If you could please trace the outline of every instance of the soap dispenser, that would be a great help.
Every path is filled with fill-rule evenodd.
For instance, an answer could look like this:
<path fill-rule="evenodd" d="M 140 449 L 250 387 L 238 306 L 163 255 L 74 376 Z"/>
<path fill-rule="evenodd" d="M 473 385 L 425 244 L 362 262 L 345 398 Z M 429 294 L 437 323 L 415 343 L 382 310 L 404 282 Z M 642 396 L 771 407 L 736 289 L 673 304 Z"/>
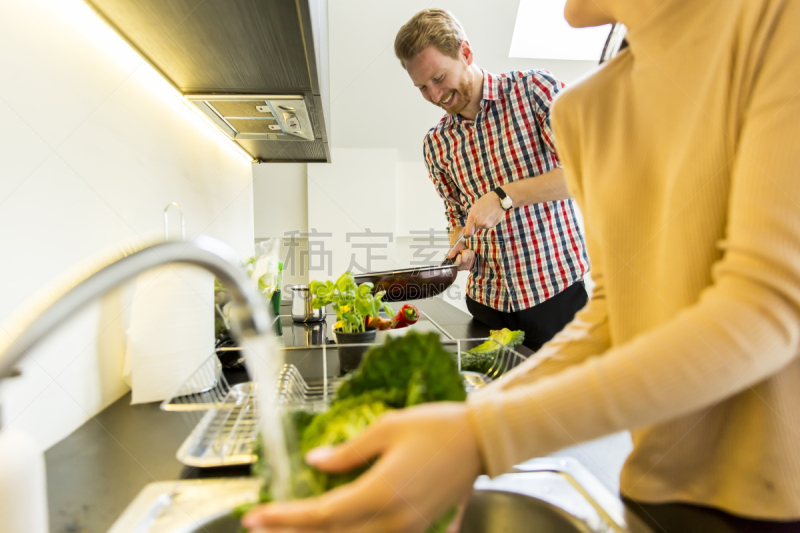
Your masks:
<path fill-rule="evenodd" d="M 32 436 L 17 428 L 2 426 L 2 404 L 0 404 L 0 455 L 0 521 L 2 533 L 48 533 L 48 512 L 44 455 L 40 450 L 39 444 Z"/>

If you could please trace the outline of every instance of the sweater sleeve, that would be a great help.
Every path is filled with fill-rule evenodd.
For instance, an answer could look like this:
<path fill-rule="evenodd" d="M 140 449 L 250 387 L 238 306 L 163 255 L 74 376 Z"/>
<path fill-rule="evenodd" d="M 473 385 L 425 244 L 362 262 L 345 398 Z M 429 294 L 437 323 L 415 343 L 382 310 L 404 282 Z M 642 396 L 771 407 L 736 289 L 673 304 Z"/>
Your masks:
<path fill-rule="evenodd" d="M 590 301 L 565 328 L 524 363 L 490 386 L 506 390 L 540 379 L 545 376 L 555 374 L 568 367 L 582 362 L 588 358 L 603 352 L 609 348 L 610 344 L 604 279 L 600 268 L 595 267 L 591 273 L 595 284 Z M 599 253 L 591 251 L 597 249 L 592 243 L 591 235 L 586 236 L 593 265 L 599 265 Z M 484 392 L 490 393 L 494 390 L 488 386 Z"/>
<path fill-rule="evenodd" d="M 708 407 L 744 390 L 778 372 L 797 356 L 800 337 L 800 182 L 797 176 L 800 166 L 800 99 L 795 96 L 800 85 L 800 70 L 792 67 L 800 53 L 800 41 L 793 26 L 800 18 L 800 3 L 787 3 L 787 13 L 782 14 L 763 49 L 752 51 L 760 62 L 753 71 L 752 86 L 740 88 L 749 96 L 740 118 L 737 154 L 731 164 L 727 227 L 720 260 L 713 266 L 712 282 L 695 304 L 682 310 L 671 321 L 605 351 L 598 343 L 594 355 L 589 343 L 577 358 L 581 363 L 566 365 L 536 380 L 522 380 L 489 390 L 470 399 L 470 414 L 489 475 L 498 475 L 520 461 L 619 430 L 653 424 Z"/>

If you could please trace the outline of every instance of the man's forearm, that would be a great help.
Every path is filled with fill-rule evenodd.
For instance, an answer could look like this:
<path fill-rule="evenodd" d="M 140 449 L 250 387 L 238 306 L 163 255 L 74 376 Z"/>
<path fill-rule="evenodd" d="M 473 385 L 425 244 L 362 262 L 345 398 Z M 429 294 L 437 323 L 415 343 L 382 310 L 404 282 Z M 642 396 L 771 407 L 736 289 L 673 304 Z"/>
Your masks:
<path fill-rule="evenodd" d="M 503 190 L 512 200 L 514 208 L 515 207 L 558 200 L 563 200 L 572 198 L 567 188 L 566 181 L 562 168 L 556 168 L 556 169 L 534 177 L 518 180 L 503 186 Z"/>

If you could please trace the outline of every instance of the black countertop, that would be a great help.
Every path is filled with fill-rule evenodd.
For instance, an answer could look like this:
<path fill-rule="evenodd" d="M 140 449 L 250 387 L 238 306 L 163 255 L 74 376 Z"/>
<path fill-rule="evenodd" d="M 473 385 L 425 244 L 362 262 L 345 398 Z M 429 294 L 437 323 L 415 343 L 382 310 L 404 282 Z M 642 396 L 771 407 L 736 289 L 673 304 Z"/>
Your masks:
<path fill-rule="evenodd" d="M 47 478 L 50 515 L 50 532 L 55 533 L 99 533 L 107 531 L 120 514 L 145 485 L 157 481 L 205 477 L 217 477 L 249 474 L 249 467 L 201 469 L 186 467 L 177 461 L 174 455 L 198 420 L 187 414 L 160 411 L 158 403 L 130 405 L 130 394 L 126 394 L 46 452 Z M 488 328 L 460 310 L 441 300 L 434 298 L 413 303 L 432 321 L 455 339 L 488 337 Z M 290 314 L 288 303 L 284 303 L 280 314 Z"/>

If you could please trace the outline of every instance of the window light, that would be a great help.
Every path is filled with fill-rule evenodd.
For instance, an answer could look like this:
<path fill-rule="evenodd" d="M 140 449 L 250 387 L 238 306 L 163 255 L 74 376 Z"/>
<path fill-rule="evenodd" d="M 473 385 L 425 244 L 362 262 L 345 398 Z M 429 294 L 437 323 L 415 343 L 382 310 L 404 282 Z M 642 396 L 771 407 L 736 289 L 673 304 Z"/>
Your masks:
<path fill-rule="evenodd" d="M 528 58 L 570 60 L 599 60 L 602 52 L 603 46 L 612 26 L 608 25 L 599 27 L 575 29 L 569 26 L 563 15 L 566 0 L 520 0 L 520 2 L 509 54 L 511 58 Z"/>

